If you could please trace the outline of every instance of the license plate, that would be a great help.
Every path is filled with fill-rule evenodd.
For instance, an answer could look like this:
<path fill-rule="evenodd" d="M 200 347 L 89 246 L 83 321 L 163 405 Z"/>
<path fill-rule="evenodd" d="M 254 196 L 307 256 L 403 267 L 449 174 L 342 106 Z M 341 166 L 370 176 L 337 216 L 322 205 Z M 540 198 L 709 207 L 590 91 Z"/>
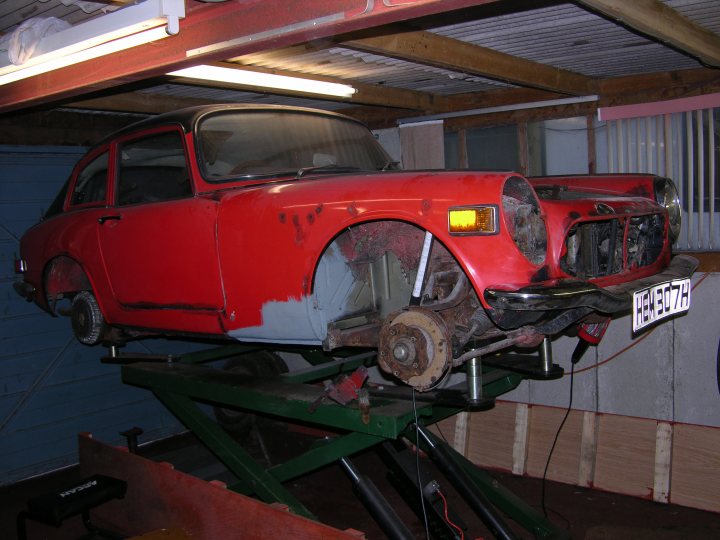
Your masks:
<path fill-rule="evenodd" d="M 691 286 L 690 279 L 682 279 L 663 283 L 634 292 L 633 297 L 633 332 L 637 332 L 661 320 L 689 310 L 691 297 Z"/>

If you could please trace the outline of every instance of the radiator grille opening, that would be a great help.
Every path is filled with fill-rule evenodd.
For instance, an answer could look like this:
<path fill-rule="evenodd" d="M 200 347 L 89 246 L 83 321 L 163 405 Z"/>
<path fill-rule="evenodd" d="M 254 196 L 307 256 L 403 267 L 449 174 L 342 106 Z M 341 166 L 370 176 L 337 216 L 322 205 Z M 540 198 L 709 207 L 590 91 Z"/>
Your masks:
<path fill-rule="evenodd" d="M 569 275 L 584 279 L 608 276 L 620 273 L 625 269 L 647 266 L 655 262 L 662 252 L 664 240 L 664 218 L 661 214 L 579 223 L 572 227 L 565 240 L 565 252 L 560 262 L 561 269 Z"/>

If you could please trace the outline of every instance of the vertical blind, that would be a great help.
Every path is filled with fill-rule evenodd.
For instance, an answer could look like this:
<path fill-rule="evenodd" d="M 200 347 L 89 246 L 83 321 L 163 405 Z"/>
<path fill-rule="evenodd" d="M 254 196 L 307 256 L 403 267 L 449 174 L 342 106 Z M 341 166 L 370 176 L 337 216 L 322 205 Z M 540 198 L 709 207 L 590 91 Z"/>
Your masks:
<path fill-rule="evenodd" d="M 655 174 L 672 178 L 678 186 L 683 212 L 683 230 L 675 245 L 676 249 L 691 251 L 720 250 L 720 180 L 717 163 L 720 158 L 720 130 L 716 124 L 720 119 L 720 109 L 704 109 L 693 111 L 660 115 L 651 117 L 611 120 L 607 122 L 608 152 L 608 171 L 619 173 L 641 172 Z"/>

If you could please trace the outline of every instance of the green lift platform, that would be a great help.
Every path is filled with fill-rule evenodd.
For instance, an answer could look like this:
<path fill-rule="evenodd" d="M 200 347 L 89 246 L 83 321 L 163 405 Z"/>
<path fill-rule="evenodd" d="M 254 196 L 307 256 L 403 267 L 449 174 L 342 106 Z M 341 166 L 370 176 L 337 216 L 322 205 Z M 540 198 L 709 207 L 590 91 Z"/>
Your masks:
<path fill-rule="evenodd" d="M 269 503 L 282 503 L 299 516 L 315 517 L 283 484 L 338 461 L 350 478 L 355 491 L 390 538 L 412 538 L 408 530 L 370 481 L 353 467 L 350 457 L 363 450 L 404 438 L 425 451 L 496 538 L 513 539 L 518 537 L 504 520 L 506 515 L 537 539 L 566 539 L 570 535 L 552 524 L 545 517 L 431 433 L 426 427 L 467 409 L 467 391 L 461 388 L 415 393 L 410 387 L 380 386 L 370 391 L 370 407 L 360 407 L 357 401 L 342 406 L 327 399 L 323 381 L 334 380 L 375 364 L 375 352 L 365 352 L 330 361 L 317 351 L 305 351 L 303 355 L 313 365 L 305 369 L 270 377 L 258 377 L 228 372 L 208 364 L 258 349 L 239 344 L 219 347 L 175 357 L 149 359 L 117 357 L 113 360 L 122 363 L 122 378 L 125 383 L 149 389 L 239 480 L 229 488 Z M 259 463 L 203 409 L 202 404 L 233 408 L 327 429 L 337 436 L 319 438 L 313 447 L 283 463 L 267 467 Z M 529 374 L 482 366 L 482 403 L 491 405 L 495 398 L 515 388 Z M 408 476 L 432 506 L 432 480 L 425 481 L 408 472 Z"/>

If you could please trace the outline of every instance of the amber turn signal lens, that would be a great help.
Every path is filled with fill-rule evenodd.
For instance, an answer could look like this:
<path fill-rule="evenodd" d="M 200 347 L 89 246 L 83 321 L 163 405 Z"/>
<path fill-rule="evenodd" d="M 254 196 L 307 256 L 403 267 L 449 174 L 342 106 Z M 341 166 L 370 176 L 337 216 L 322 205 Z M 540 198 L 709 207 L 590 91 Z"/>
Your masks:
<path fill-rule="evenodd" d="M 492 206 L 486 206 L 482 207 L 470 207 L 449 209 L 449 232 L 452 234 L 493 234 L 497 232 L 496 208 Z"/>

